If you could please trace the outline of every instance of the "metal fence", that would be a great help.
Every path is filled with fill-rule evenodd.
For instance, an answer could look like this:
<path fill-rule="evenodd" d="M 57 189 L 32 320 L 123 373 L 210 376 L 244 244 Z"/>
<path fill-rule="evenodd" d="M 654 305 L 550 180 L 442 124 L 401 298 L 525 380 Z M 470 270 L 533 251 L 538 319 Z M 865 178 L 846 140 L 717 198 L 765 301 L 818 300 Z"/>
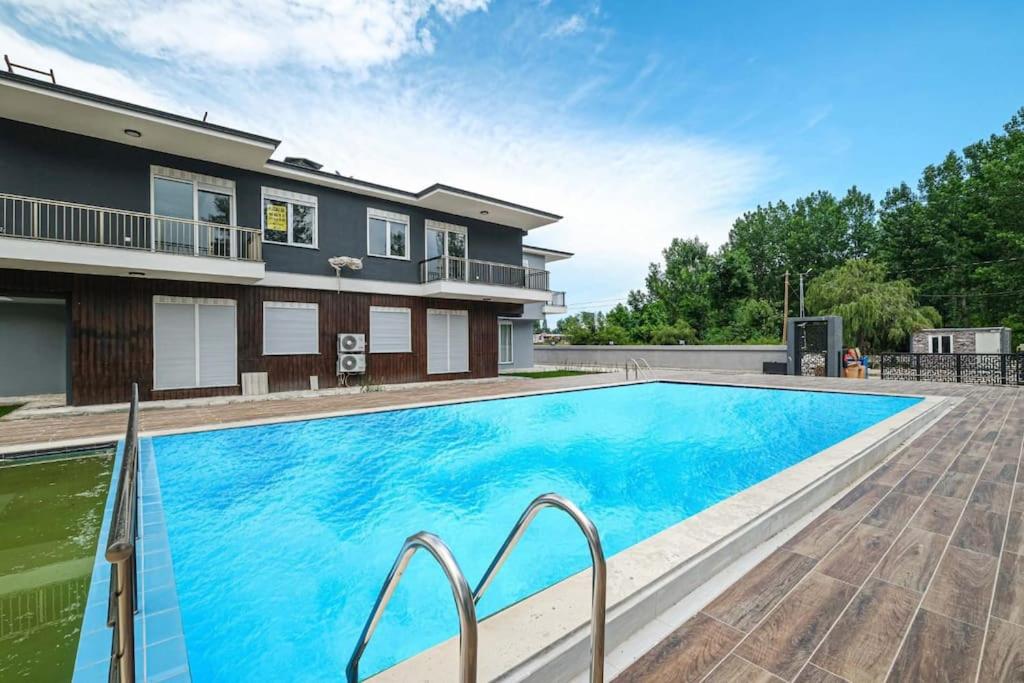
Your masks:
<path fill-rule="evenodd" d="M 878 354 L 878 372 L 881 379 L 926 381 L 1024 386 L 1024 353 L 996 354 L 979 354 L 953 353 L 949 354 L 915 353 L 890 353 Z"/>

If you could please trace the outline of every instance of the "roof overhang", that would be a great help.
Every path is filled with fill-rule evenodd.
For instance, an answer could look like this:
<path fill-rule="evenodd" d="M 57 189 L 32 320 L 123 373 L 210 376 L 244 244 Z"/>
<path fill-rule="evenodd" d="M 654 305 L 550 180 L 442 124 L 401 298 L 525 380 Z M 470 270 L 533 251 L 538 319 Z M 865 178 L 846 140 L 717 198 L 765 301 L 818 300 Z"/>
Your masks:
<path fill-rule="evenodd" d="M 523 248 L 524 253 L 542 256 L 545 258 L 546 263 L 554 262 L 571 258 L 574 254 L 569 252 L 526 245 L 524 243 Z"/>
<path fill-rule="evenodd" d="M 562 216 L 450 186 L 435 184 L 419 192 L 411 192 L 324 171 L 315 171 L 269 158 L 281 142 L 275 139 L 129 103 L 15 74 L 0 72 L 0 117 L 127 145 L 308 182 L 314 184 L 520 229 L 526 231 L 557 222 Z M 139 138 L 126 134 L 125 129 L 140 132 Z"/>
<path fill-rule="evenodd" d="M 137 147 L 244 168 L 259 168 L 279 144 L 276 140 L 150 109 L 71 89 L 40 82 L 35 79 L 0 73 L 0 117 Z M 125 129 L 140 132 L 139 138 L 126 134 Z"/>
<path fill-rule="evenodd" d="M 529 231 L 561 220 L 561 216 L 453 187 L 436 184 L 415 193 L 334 173 L 303 168 L 270 158 L 260 170 L 269 174 L 339 189 L 357 194 L 385 199 L 405 204 Z"/>

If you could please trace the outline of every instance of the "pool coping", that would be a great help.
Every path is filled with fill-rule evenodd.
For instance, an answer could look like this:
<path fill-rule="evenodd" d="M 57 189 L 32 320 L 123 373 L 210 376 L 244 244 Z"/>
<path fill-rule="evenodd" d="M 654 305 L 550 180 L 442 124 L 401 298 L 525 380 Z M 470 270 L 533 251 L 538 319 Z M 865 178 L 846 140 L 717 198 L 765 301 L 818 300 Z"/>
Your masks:
<path fill-rule="evenodd" d="M 940 418 L 962 400 L 956 397 L 891 394 L 922 399 L 909 407 L 608 558 L 606 653 L 611 653 L 637 631 L 673 606 L 738 558 L 791 525 L 868 473 L 928 425 Z M 586 671 L 589 662 L 590 574 L 589 567 L 482 620 L 478 629 L 478 680 L 541 681 L 569 680 Z M 449 681 L 457 680 L 458 635 L 369 677 L 372 683 Z M 670 383 L 719 385 L 715 383 L 662 380 Z M 818 389 L 790 388 L 786 390 L 814 391 Z M 871 393 L 833 391 L 822 393 Z M 769 386 L 749 388 L 779 389 Z"/>
<path fill-rule="evenodd" d="M 135 659 L 137 680 L 173 683 L 187 683 L 191 680 L 180 612 L 152 440 L 144 437 L 140 442 L 138 526 L 140 531 L 137 543 L 138 610 L 135 616 Z M 124 443 L 122 439 L 118 444 L 95 559 L 77 651 L 72 683 L 107 683 L 113 630 L 106 622 L 108 603 L 110 564 L 105 557 L 106 542 L 113 510 L 117 479 L 123 457 Z"/>

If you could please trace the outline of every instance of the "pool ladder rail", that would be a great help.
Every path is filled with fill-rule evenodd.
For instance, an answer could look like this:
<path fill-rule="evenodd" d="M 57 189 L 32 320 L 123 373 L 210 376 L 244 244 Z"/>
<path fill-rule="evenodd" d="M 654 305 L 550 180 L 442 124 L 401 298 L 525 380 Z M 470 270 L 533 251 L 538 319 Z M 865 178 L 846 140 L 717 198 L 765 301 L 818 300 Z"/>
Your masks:
<path fill-rule="evenodd" d="M 571 517 L 585 536 L 590 550 L 592 565 L 592 588 L 590 652 L 590 683 L 604 683 L 605 627 L 607 576 L 606 562 L 598 531 L 592 521 L 572 502 L 557 493 L 546 493 L 534 499 L 526 508 L 514 526 L 475 589 L 471 591 L 463 573 L 447 545 L 437 536 L 428 532 L 419 532 L 406 540 L 382 587 L 346 669 L 347 683 L 357 683 L 359 679 L 359 662 L 369 643 L 384 611 L 412 556 L 420 549 L 426 549 L 440 565 L 451 586 L 459 617 L 460 634 L 459 657 L 459 683 L 475 683 L 477 672 L 478 624 L 476 606 L 511 553 L 518 544 L 530 524 L 542 509 L 550 507 L 560 509 Z"/>
<path fill-rule="evenodd" d="M 626 364 L 626 378 L 628 382 L 631 366 L 637 381 L 641 378 L 648 380 L 654 379 L 652 378 L 653 369 L 645 358 L 630 358 Z"/>

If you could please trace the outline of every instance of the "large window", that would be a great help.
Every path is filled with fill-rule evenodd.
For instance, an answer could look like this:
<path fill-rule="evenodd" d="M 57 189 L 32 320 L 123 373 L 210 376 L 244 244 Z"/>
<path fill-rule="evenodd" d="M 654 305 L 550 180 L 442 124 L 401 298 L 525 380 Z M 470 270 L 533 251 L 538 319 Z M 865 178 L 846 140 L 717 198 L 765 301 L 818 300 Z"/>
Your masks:
<path fill-rule="evenodd" d="M 499 324 L 498 346 L 499 356 L 499 364 L 509 364 L 513 363 L 513 326 L 511 322 L 502 320 Z"/>
<path fill-rule="evenodd" d="M 369 353 L 408 353 L 412 351 L 411 344 L 411 310 L 407 308 L 379 307 L 370 307 L 370 330 Z"/>
<path fill-rule="evenodd" d="M 274 243 L 313 248 L 317 248 L 318 230 L 318 206 L 316 197 L 267 187 L 262 187 L 263 210 L 262 215 L 262 225 L 264 241 Z"/>
<path fill-rule="evenodd" d="M 409 217 L 405 215 L 373 209 L 368 209 L 367 222 L 367 254 L 373 256 L 402 259 L 409 260 Z"/>
<path fill-rule="evenodd" d="M 952 352 L 952 339 L 951 335 L 929 335 L 929 347 L 931 353 L 940 353 L 947 354 Z"/>
<path fill-rule="evenodd" d="M 238 384 L 237 375 L 236 305 L 233 300 L 219 299 L 197 299 L 155 296 L 153 306 L 154 388 L 158 390 L 203 387 L 232 386 Z"/>
<path fill-rule="evenodd" d="M 216 225 L 235 225 L 235 187 L 232 181 L 163 167 L 151 166 L 152 212 L 154 216 L 154 237 L 158 250 L 166 252 L 230 257 L 235 255 L 231 230 Z"/>
<path fill-rule="evenodd" d="M 319 353 L 319 321 L 317 304 L 288 302 L 279 302 L 265 301 L 263 307 L 264 355 L 302 355 Z"/>
<path fill-rule="evenodd" d="M 427 281 L 439 279 L 467 279 L 466 259 L 468 255 L 468 244 L 467 231 L 465 227 L 427 219 L 425 225 Z M 445 255 L 449 259 L 441 259 Z"/>
<path fill-rule="evenodd" d="M 468 312 L 463 310 L 427 309 L 427 338 L 428 374 L 461 373 L 469 371 L 469 322 Z"/>

